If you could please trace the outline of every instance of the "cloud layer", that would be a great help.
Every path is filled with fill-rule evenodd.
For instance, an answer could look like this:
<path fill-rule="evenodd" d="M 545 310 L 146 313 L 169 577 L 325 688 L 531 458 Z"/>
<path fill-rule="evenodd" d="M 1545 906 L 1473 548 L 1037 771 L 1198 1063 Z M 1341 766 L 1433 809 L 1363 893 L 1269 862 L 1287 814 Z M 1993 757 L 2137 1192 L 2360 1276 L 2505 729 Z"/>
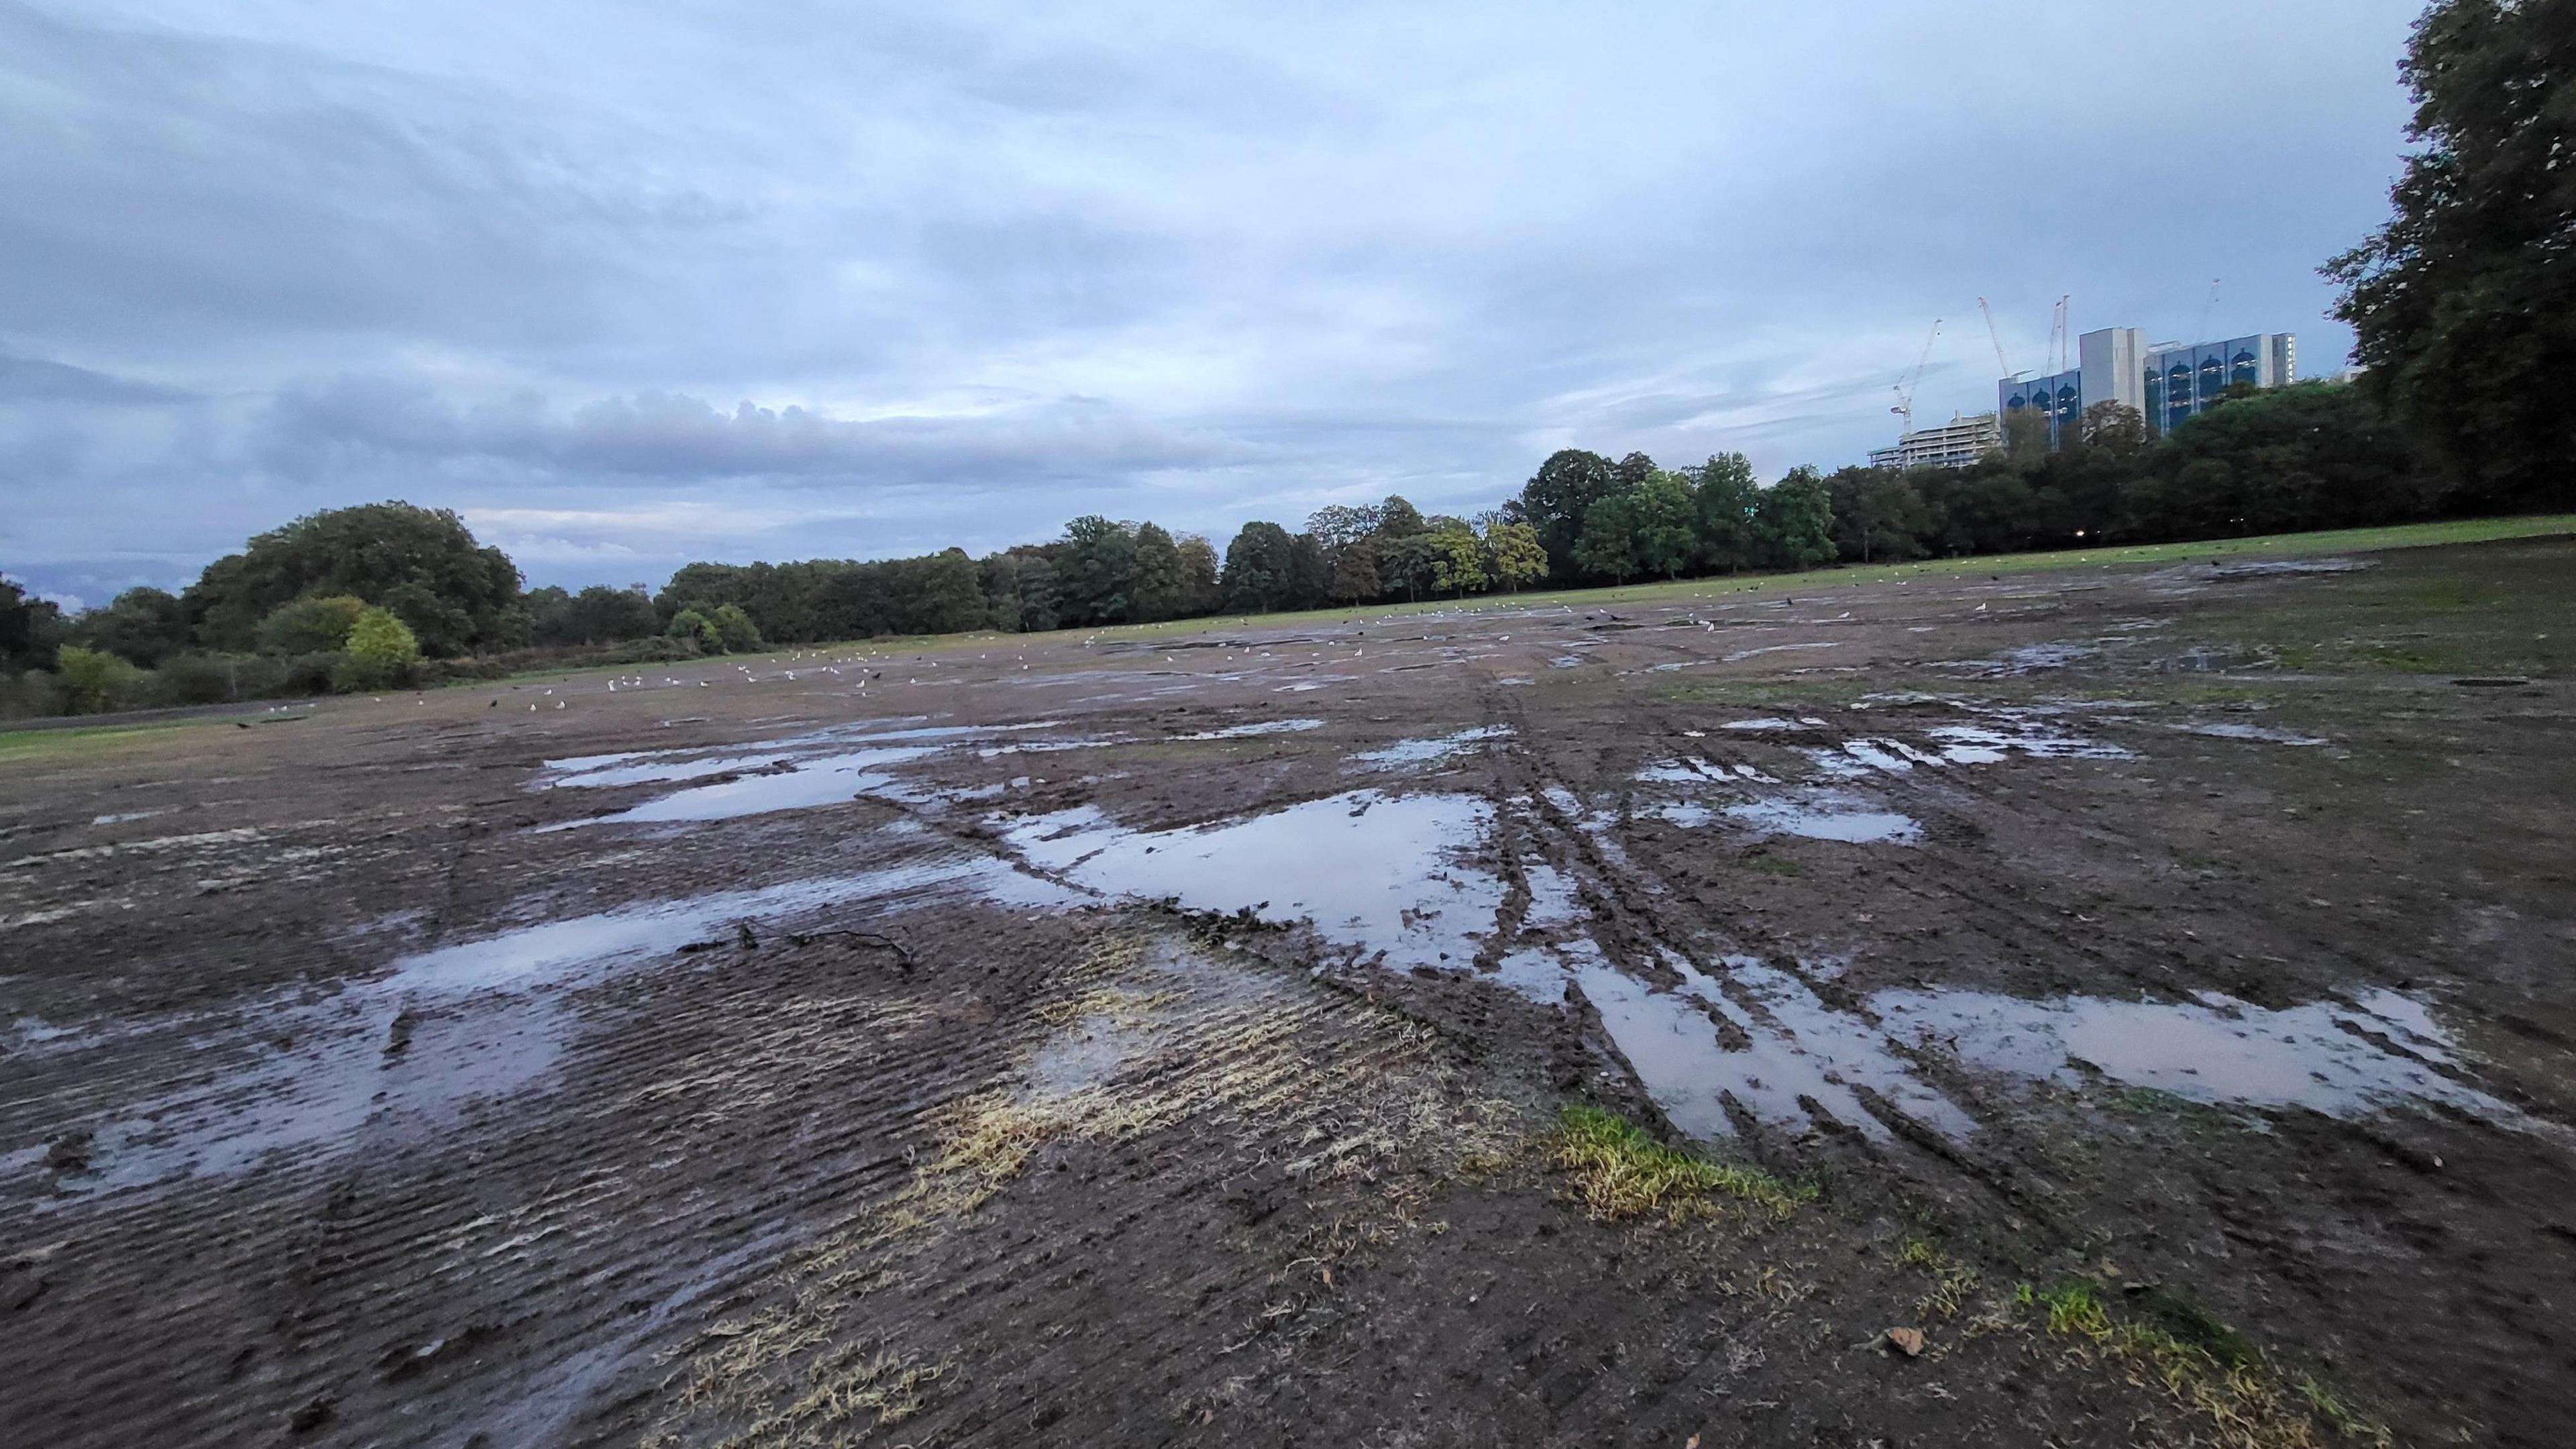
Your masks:
<path fill-rule="evenodd" d="M 2257 8 L 2194 0 L 2118 17 L 1935 3 L 1797 12 L 1786 6 L 1210 8 L 1103 4 L 1032 20 L 1023 7 L 625 4 L 267 6 L 218 0 L 0 2 L 0 416 L 0 570 L 93 603 L 131 582 L 177 583 L 251 532 L 313 508 L 391 496 L 460 509 L 546 582 L 654 579 L 683 559 L 882 554 L 1037 539 L 1090 510 L 1210 531 L 1400 489 L 1428 507 L 1486 507 L 1562 444 L 1685 460 L 1741 448 L 1766 472 L 1852 460 L 1892 431 L 1890 387 L 1943 318 L 1917 411 L 1989 406 L 1996 362 L 1974 299 L 1992 297 L 2012 364 L 2039 366 L 2050 305 L 2072 292 L 2077 326 L 2298 331 L 2311 372 L 2344 350 L 2312 267 L 2380 217 L 2406 110 L 2393 73 L 2413 0 L 2302 0 Z"/>

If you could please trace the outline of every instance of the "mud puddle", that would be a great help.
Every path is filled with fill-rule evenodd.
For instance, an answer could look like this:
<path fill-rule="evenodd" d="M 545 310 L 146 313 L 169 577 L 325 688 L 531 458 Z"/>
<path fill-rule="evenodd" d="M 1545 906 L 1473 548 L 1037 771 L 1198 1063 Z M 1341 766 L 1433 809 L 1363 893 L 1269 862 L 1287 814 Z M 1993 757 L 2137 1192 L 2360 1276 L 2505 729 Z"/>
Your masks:
<path fill-rule="evenodd" d="M 1091 748 L 1120 742 L 1111 737 L 1009 738 L 1026 732 L 1058 728 L 1060 721 L 1045 720 L 998 726 L 927 726 L 896 730 L 878 728 L 826 730 L 717 751 L 644 752 L 550 761 L 534 787 L 542 789 L 611 787 L 706 780 L 621 810 L 537 827 L 542 832 L 601 825 L 700 823 L 829 806 L 868 796 L 908 805 L 934 805 L 953 799 L 975 799 L 992 792 L 943 790 L 909 785 L 888 769 L 971 746 L 979 758 Z"/>
<path fill-rule="evenodd" d="M 2235 722 L 2196 722 L 2172 726 L 2181 732 L 2199 736 L 2235 740 L 2273 743 L 2297 747 L 2323 746 L 2332 742 L 2321 737 L 2305 735 L 2294 731 Z"/>
<path fill-rule="evenodd" d="M 1177 735 L 1172 738 L 1181 741 L 1205 741 L 1248 738 L 1277 734 L 1302 732 L 1320 728 L 1324 722 L 1319 719 L 1305 718 L 1255 722 Z"/>
<path fill-rule="evenodd" d="M 1672 953 L 1662 960 L 1681 980 L 1677 989 L 1658 989 L 1614 966 L 1591 940 L 1580 939 L 1506 955 L 1491 978 L 1541 1004 L 1559 1004 L 1571 982 L 1597 1010 L 1614 1044 L 1676 1129 L 1709 1140 L 1737 1135 L 1731 1108 L 1765 1124 L 1801 1130 L 1818 1124 L 1817 1112 L 1874 1140 L 1891 1141 L 1893 1134 L 1854 1089 L 1865 1089 L 1918 1123 L 1957 1140 L 1975 1132 L 1976 1124 L 1963 1109 L 1918 1079 L 1890 1040 L 1864 1020 L 1826 1007 L 1802 980 L 1750 957 L 1730 957 L 1719 965 L 1722 981 Z"/>
<path fill-rule="evenodd" d="M 1786 790 L 1759 790 L 1782 782 L 1752 766 L 1684 758 L 1650 762 L 1632 775 L 1637 784 L 1659 789 L 1666 797 L 1639 806 L 1637 811 L 1692 829 L 1724 820 L 1759 832 L 1849 843 L 1917 844 L 1924 834 L 1918 821 L 1848 788 L 1864 781 L 1960 767 L 1991 765 L 2014 759 L 2126 760 L 2135 756 L 2125 747 L 2066 731 L 2049 709 L 1976 709 L 1984 722 L 1932 726 L 1915 741 L 1890 735 L 1856 737 L 1824 744 L 1792 744 L 1787 747 L 1807 762 L 1808 783 Z M 1759 717 L 1721 723 L 1720 732 L 1743 736 L 1810 734 L 1830 728 L 1825 720 L 1811 717 Z"/>
<path fill-rule="evenodd" d="M 2196 1102 L 2268 1108 L 2303 1108 L 2338 1117 L 2356 1117 L 2408 1102 L 2440 1102 L 2507 1125 L 2530 1125 L 2518 1110 L 2439 1071 L 2460 1064 L 2455 1043 L 2422 1002 L 2390 990 L 2363 991 L 2346 1003 L 2326 1000 L 2277 1010 L 2256 1007 L 2210 991 L 2178 1004 L 2081 997 L 2036 1001 L 1979 992 L 1896 990 L 1871 996 L 1868 1006 L 1888 1027 L 1922 1045 L 1949 1048 L 1971 1067 L 2071 1086 L 2084 1080 L 2078 1062 L 2125 1086 L 2153 1089 Z"/>
<path fill-rule="evenodd" d="M 1512 731 L 1508 725 L 1490 725 L 1465 729 L 1444 736 L 1403 740 L 1391 745 L 1352 755 L 1348 768 L 1359 772 L 1380 771 L 1436 763 L 1470 752 L 1485 741 L 1510 737 Z"/>
<path fill-rule="evenodd" d="M 1922 745 L 1890 736 L 1859 737 L 1830 746 L 1800 748 L 1820 774 L 1840 778 L 1858 778 L 1871 773 L 1904 774 L 1919 766 L 1999 764 L 2011 758 L 2042 759 L 2124 760 L 2134 758 L 2133 752 L 2117 744 L 2074 734 L 2057 725 L 2047 712 L 2024 709 L 1980 710 L 1991 722 L 1932 726 L 1925 731 Z"/>
<path fill-rule="evenodd" d="M 959 856 L 915 862 L 871 872 L 654 902 L 534 925 L 399 957 L 383 977 L 355 984 L 318 1003 L 283 992 L 225 1018 L 190 1017 L 133 1028 L 167 1040 L 198 1079 L 185 1084 L 137 1083 L 129 1093 L 103 1071 L 86 1135 L 87 1170 L 62 1176 L 61 1187 L 85 1195 L 250 1170 L 279 1153 L 341 1152 L 364 1138 L 425 1139 L 475 1105 L 541 1089 L 576 1030 L 569 997 L 581 987 L 699 941 L 725 937 L 737 923 L 807 919 L 836 907 L 866 904 L 871 919 L 961 896 L 1013 909 L 1059 909 L 1081 902 L 1080 894 L 991 858 Z M 0 1156 L 0 1173 L 40 1170 L 47 1150 L 41 1146 Z M 52 1046 L 70 1053 L 102 1046 L 105 1036 Z"/>
<path fill-rule="evenodd" d="M 860 873 L 656 902 L 530 926 L 401 958 L 379 987 L 398 993 L 450 994 L 579 984 L 633 958 L 666 954 L 716 934 L 734 922 L 787 920 L 836 906 L 866 902 L 878 909 L 962 893 L 1011 908 L 1075 904 L 1075 895 L 990 857 L 951 856 Z M 911 836 L 918 832 L 899 829 L 889 834 Z"/>
<path fill-rule="evenodd" d="M 1762 656 L 1780 653 L 1818 650 L 1842 647 L 1841 641 L 1820 641 L 1760 646 L 1723 654 L 1721 662 L 1731 663 Z"/>
<path fill-rule="evenodd" d="M 1881 843 L 1911 845 L 1921 842 L 1921 824 L 1904 813 L 1874 807 L 1872 803 L 1834 791 L 1810 791 L 1791 796 L 1780 796 L 1726 805 L 1718 814 L 1762 833 L 1855 844 Z M 1694 802 L 1678 802 L 1666 810 L 1666 817 L 1687 826 L 1706 822 L 1687 815 Z"/>
<path fill-rule="evenodd" d="M 1248 909 L 1266 921 L 1285 923 L 1307 918 L 1326 938 L 1384 956 L 1395 967 L 1469 959 L 1503 903 L 1501 880 L 1461 859 L 1490 832 L 1494 808 L 1480 797 L 1447 792 L 1396 796 L 1365 788 L 1234 820 L 1160 831 L 1131 831 L 1091 806 L 1007 823 L 1004 839 L 1031 864 L 1104 894 L 1140 899 L 1175 898 L 1188 908 L 1228 913 Z"/>
<path fill-rule="evenodd" d="M 621 811 L 538 827 L 540 832 L 618 824 L 700 823 L 843 803 L 865 794 L 889 790 L 897 781 L 878 767 L 913 761 L 937 753 L 943 746 L 926 744 L 889 746 L 804 760 L 780 759 L 762 770 L 672 792 Z"/>
<path fill-rule="evenodd" d="M 1541 1004 L 1560 1005 L 1570 983 L 1595 1007 L 1618 1050 L 1677 1129 L 1705 1139 L 1735 1135 L 1734 1112 L 1793 1129 L 1815 1123 L 1817 1111 L 1880 1142 L 1892 1135 L 1861 1093 L 1956 1141 L 1975 1133 L 1978 1124 L 1960 1105 L 1922 1080 L 1913 1060 L 1922 1051 L 1949 1052 L 1969 1068 L 2023 1080 L 2079 1087 L 2091 1076 L 2204 1104 L 2276 1110 L 2305 1109 L 2349 1119 L 2415 1104 L 2439 1103 L 2515 1129 L 2561 1138 L 2570 1135 L 2448 1075 L 2464 1065 L 2455 1041 L 2420 1000 L 2386 989 L 2271 1011 L 2208 992 L 2179 1004 L 2077 997 L 2039 1001 L 1971 991 L 1888 990 L 1873 994 L 1856 1013 L 1827 1006 L 1802 976 L 1750 957 L 1727 957 L 1708 973 L 1670 952 L 1662 958 L 1681 984 L 1659 989 L 1616 967 L 1591 940 L 1579 939 L 1507 953 L 1485 978 Z"/>

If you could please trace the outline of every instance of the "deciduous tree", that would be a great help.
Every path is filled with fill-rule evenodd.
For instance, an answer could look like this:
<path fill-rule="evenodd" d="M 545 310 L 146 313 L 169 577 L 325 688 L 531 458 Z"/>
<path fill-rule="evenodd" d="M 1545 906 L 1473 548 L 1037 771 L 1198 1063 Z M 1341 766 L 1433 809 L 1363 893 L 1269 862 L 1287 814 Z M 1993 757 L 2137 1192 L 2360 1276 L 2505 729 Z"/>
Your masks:
<path fill-rule="evenodd" d="M 1067 524 L 1063 549 L 1055 561 L 1060 621 L 1076 626 L 1121 623 L 1129 618 L 1136 544 L 1133 527 L 1095 515 L 1084 515 Z"/>
<path fill-rule="evenodd" d="M 434 632 L 421 640 L 430 653 L 443 654 L 508 642 L 525 624 L 517 609 L 522 585 L 517 568 L 500 550 L 480 545 L 454 512 L 391 502 L 317 512 L 250 540 L 243 553 L 218 560 L 181 596 L 198 642 L 205 647 L 237 651 L 250 649 L 259 623 L 280 605 L 303 596 L 347 595 L 418 618 Z"/>
<path fill-rule="evenodd" d="M 1831 561 L 1836 551 L 1832 539 L 1832 517 L 1829 493 L 1814 467 L 1801 466 L 1761 493 L 1757 501 L 1755 532 L 1760 561 L 1768 567 L 1790 569 L 1808 568 Z"/>
<path fill-rule="evenodd" d="M 1656 468 L 1630 495 L 1634 519 L 1633 555 L 1639 572 L 1674 578 L 1695 562 L 1701 551 L 1696 497 L 1688 481 L 1674 473 Z"/>
<path fill-rule="evenodd" d="M 332 671 L 333 688 L 346 692 L 390 688 L 408 684 L 421 659 L 420 645 L 404 622 L 388 608 L 368 607 L 360 613 L 348 634 L 344 656 Z"/>
<path fill-rule="evenodd" d="M 1713 454 L 1696 472 L 1696 509 L 1700 559 L 1705 565 L 1734 573 L 1751 560 L 1752 526 L 1759 489 L 1750 463 L 1742 453 Z"/>
<path fill-rule="evenodd" d="M 1533 526 L 1556 574 L 1570 581 L 1582 567 L 1576 556 L 1576 546 L 1593 503 L 1616 488 L 1610 462 L 1598 454 L 1567 448 L 1549 456 L 1515 498 L 1517 521 Z"/>
<path fill-rule="evenodd" d="M 288 655 L 335 652 L 344 649 L 352 631 L 369 606 L 361 599 L 347 595 L 302 598 L 280 606 L 261 621 L 256 633 L 256 643 L 262 653 Z"/>
<path fill-rule="evenodd" d="M 1480 592 L 1488 586 L 1483 543 L 1463 521 L 1452 520 L 1452 525 L 1434 530 L 1427 535 L 1432 551 L 1433 584 L 1435 589 L 1459 598 L 1470 592 Z"/>
<path fill-rule="evenodd" d="M 1548 560 L 1535 528 L 1525 523 L 1495 522 L 1488 526 L 1486 536 L 1492 579 L 1508 591 L 1517 591 L 1521 586 L 1544 578 L 1548 571 Z"/>
<path fill-rule="evenodd" d="M 1135 529 L 1129 616 L 1135 622 L 1151 622 L 1179 617 L 1183 610 L 1183 567 L 1177 544 L 1167 530 L 1148 521 Z"/>
<path fill-rule="evenodd" d="M 85 646 L 110 652 L 138 666 L 150 668 L 189 647 L 189 632 L 185 612 L 178 597 L 164 590 L 147 586 L 127 589 L 104 608 L 85 612 L 73 624 L 72 635 Z"/>
<path fill-rule="evenodd" d="M 1637 543 L 1638 512 L 1633 495 L 1615 492 L 1596 498 L 1586 510 L 1582 528 L 1574 544 L 1575 562 L 1584 574 L 1619 584 L 1638 572 Z"/>
<path fill-rule="evenodd" d="M 2362 386 L 2404 425 L 2431 442 L 2462 476 L 2479 507 L 2565 506 L 2576 492 L 2576 263 L 2576 0 L 2436 0 L 2418 21 L 2400 71 L 2417 105 L 2407 133 L 2416 144 L 2391 192 L 2394 214 L 2381 229 L 2322 268 L 2343 289 L 2335 314 L 2354 328 Z"/>
<path fill-rule="evenodd" d="M 1276 522 L 1256 521 L 1245 524 L 1227 548 L 1222 579 L 1225 608 L 1238 612 L 1264 612 L 1282 607 L 1290 585 L 1291 536 Z"/>

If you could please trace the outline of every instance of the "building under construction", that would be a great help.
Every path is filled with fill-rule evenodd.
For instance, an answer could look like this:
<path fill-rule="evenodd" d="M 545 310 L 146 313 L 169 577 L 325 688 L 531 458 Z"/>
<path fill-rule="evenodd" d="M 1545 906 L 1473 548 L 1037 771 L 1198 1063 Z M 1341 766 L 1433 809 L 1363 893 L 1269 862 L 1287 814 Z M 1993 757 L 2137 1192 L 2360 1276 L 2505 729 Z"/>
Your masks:
<path fill-rule="evenodd" d="M 2079 426 L 2084 409 L 2095 402 L 2116 401 L 2138 410 L 2152 435 L 2162 436 L 2191 416 L 2212 407 L 2229 387 L 2244 384 L 2267 389 L 2296 381 L 2295 334 L 2256 334 L 2214 343 L 2143 345 L 2141 328 L 2106 328 L 2080 335 L 2076 367 L 2047 376 L 1998 380 L 1998 411 L 2005 424 L 2035 410 L 2046 419 L 2052 448 Z"/>
<path fill-rule="evenodd" d="M 1896 445 L 1870 450 L 1869 460 L 1872 467 L 1896 469 L 1919 467 L 1965 468 L 1987 453 L 2003 446 L 2001 423 L 1994 412 L 1964 417 L 1955 417 L 1946 424 L 1905 432 Z"/>

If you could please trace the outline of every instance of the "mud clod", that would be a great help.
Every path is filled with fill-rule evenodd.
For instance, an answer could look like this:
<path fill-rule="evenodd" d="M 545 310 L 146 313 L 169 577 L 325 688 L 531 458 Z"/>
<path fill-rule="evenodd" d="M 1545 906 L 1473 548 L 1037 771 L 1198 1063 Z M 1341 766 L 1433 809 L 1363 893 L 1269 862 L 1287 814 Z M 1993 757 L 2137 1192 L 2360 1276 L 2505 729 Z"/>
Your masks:
<path fill-rule="evenodd" d="M 88 1131 L 77 1131 L 60 1136 L 48 1144 L 44 1157 L 45 1166 L 59 1176 L 77 1176 L 90 1172 L 96 1147 L 94 1134 Z"/>

